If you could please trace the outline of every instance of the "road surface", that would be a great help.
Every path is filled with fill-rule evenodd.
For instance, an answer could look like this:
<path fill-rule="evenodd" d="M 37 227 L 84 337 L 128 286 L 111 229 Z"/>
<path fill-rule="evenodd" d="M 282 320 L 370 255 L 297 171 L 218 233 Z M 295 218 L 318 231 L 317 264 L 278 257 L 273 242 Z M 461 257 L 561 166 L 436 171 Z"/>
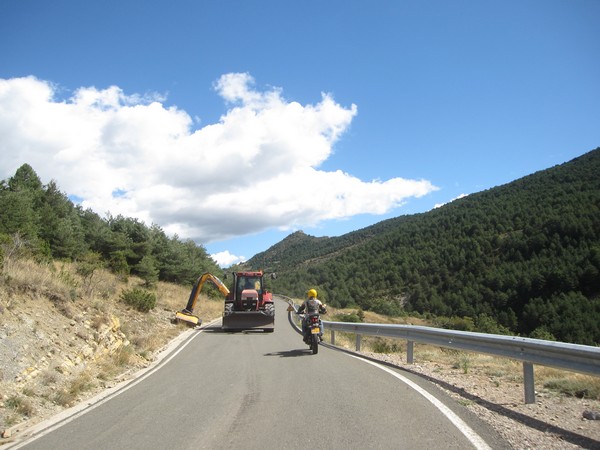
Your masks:
<path fill-rule="evenodd" d="M 253 332 L 223 333 L 218 326 L 194 332 L 181 346 L 175 356 L 137 383 L 75 418 L 52 430 L 38 433 L 37 438 L 18 444 L 16 448 L 35 449 L 128 449 L 356 449 L 431 449 L 508 448 L 496 434 L 433 386 L 413 375 L 399 370 L 393 372 L 424 388 L 461 416 L 464 427 L 460 427 L 422 394 L 395 376 L 390 369 L 385 370 L 336 350 L 321 346 L 318 354 L 314 356 L 288 322 L 285 302 L 276 303 L 276 324 L 274 333 Z"/>

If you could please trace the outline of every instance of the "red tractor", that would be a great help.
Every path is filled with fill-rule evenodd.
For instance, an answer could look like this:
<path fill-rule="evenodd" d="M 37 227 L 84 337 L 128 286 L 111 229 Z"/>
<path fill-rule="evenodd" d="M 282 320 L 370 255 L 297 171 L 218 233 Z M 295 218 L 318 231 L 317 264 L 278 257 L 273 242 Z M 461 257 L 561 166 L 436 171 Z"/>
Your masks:
<path fill-rule="evenodd" d="M 250 272 L 234 272 L 232 287 L 229 294 L 226 297 L 222 322 L 222 329 L 226 331 L 231 331 L 253 329 L 261 329 L 267 332 L 272 332 L 274 328 L 275 310 L 272 295 L 272 293 L 266 290 L 262 271 Z"/>
<path fill-rule="evenodd" d="M 231 291 L 229 290 L 221 280 L 209 273 L 203 274 L 193 286 L 186 308 L 176 313 L 175 322 L 181 322 L 194 327 L 201 324 L 201 319 L 193 314 L 201 290 L 206 281 L 212 282 L 221 292 L 225 297 L 225 302 L 221 328 L 226 331 L 238 331 L 252 329 L 261 329 L 267 332 L 274 332 L 274 318 L 275 310 L 271 292 L 265 289 L 262 271 L 234 272 Z"/>

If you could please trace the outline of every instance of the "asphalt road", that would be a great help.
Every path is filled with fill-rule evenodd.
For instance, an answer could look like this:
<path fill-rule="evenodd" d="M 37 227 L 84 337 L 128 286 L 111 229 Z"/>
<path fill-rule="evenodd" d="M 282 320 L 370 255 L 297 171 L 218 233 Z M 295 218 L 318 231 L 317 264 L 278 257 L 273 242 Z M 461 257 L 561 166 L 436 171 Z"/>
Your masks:
<path fill-rule="evenodd" d="M 76 418 L 24 445 L 26 449 L 299 449 L 352 449 L 356 448 L 435 449 L 506 448 L 497 435 L 434 387 L 411 374 L 398 370 L 394 372 L 423 387 L 455 411 L 467 425 L 462 431 L 444 414 L 421 394 L 389 372 L 339 351 L 321 346 L 319 353 L 314 356 L 288 322 L 285 302 L 276 304 L 276 324 L 274 332 L 223 333 L 218 326 L 194 333 L 183 345 L 178 354 L 141 381 Z"/>

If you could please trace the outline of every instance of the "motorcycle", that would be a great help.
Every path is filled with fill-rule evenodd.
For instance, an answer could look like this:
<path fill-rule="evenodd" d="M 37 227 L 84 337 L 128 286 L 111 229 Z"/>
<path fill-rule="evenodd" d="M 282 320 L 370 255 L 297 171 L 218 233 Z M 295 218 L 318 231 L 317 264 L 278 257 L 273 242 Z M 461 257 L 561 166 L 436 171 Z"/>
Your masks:
<path fill-rule="evenodd" d="M 322 325 L 319 313 L 307 313 L 303 319 L 304 341 L 307 345 L 308 344 L 313 354 L 318 354 L 319 343 L 322 339 L 323 333 L 322 329 Z"/>
<path fill-rule="evenodd" d="M 327 310 L 325 304 L 320 308 L 320 312 L 302 313 L 298 313 L 298 307 L 290 300 L 288 300 L 289 307 L 287 311 L 296 313 L 302 317 L 302 332 L 304 341 L 310 348 L 313 354 L 318 354 L 319 342 L 322 341 L 323 333 L 323 326 L 320 317 L 320 313 L 326 314 Z"/>

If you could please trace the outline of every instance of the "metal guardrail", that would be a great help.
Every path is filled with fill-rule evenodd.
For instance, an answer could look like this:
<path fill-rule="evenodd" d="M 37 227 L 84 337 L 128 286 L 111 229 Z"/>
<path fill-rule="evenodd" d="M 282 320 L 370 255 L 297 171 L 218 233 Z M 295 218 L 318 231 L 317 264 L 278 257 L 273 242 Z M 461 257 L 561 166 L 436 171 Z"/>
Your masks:
<path fill-rule="evenodd" d="M 411 365 L 414 361 L 414 346 L 415 342 L 477 353 L 482 353 L 523 361 L 523 379 L 525 395 L 525 403 L 535 403 L 535 380 L 533 368 L 534 364 L 559 368 L 579 373 L 600 376 L 600 347 L 596 347 L 512 336 L 451 330 L 411 325 L 396 325 L 368 323 L 331 322 L 323 320 L 324 329 L 331 331 L 331 345 L 335 345 L 335 331 L 356 334 L 356 351 L 360 351 L 361 335 L 407 339 L 406 362 Z M 294 302 L 291 298 L 279 295 L 289 303 Z M 290 323 L 292 323 L 290 312 Z"/>
<path fill-rule="evenodd" d="M 423 343 L 443 347 L 493 355 L 523 361 L 525 403 L 535 403 L 534 375 L 533 364 L 555 367 L 575 372 L 600 376 L 600 347 L 596 347 L 512 336 L 497 335 L 481 333 L 457 331 L 419 326 L 360 323 L 330 322 L 323 320 L 324 328 L 331 331 L 331 344 L 335 346 L 335 332 L 347 332 L 356 334 L 356 350 L 360 351 L 361 335 L 388 337 L 407 340 L 407 363 L 412 364 L 414 357 L 414 342 Z"/>
<path fill-rule="evenodd" d="M 525 403 L 535 403 L 534 372 L 533 364 L 559 368 L 574 372 L 600 376 L 600 347 L 582 345 L 511 336 L 459 331 L 420 326 L 323 321 L 324 328 L 331 331 L 331 344 L 335 345 L 335 331 L 356 334 L 356 351 L 360 351 L 362 335 L 407 339 L 407 364 L 414 363 L 414 342 L 423 343 L 442 347 L 492 355 L 523 361 L 524 391 Z M 291 298 L 279 295 L 289 303 L 293 302 Z"/>

